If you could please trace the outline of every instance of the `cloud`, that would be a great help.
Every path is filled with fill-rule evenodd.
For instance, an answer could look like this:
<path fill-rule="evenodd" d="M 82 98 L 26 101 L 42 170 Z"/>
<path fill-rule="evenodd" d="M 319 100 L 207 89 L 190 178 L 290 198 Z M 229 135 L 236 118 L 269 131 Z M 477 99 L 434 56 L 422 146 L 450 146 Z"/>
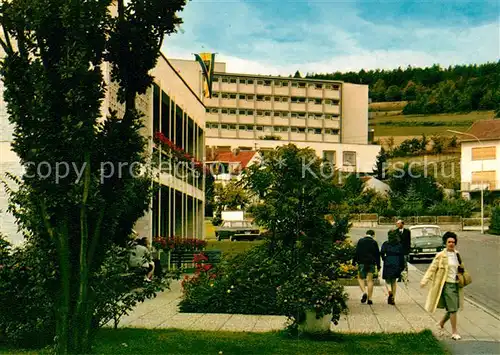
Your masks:
<path fill-rule="evenodd" d="M 184 20 L 183 32 L 166 39 L 164 49 L 168 57 L 191 59 L 194 52 L 211 51 L 218 53 L 217 60 L 225 61 L 230 72 L 282 75 L 293 74 L 297 69 L 303 72 L 327 72 L 365 69 L 405 67 L 409 65 L 416 66 L 427 66 L 438 63 L 444 66 L 458 64 L 496 61 L 500 57 L 498 16 L 493 21 L 490 14 L 484 11 L 463 11 L 461 6 L 451 6 L 448 2 L 432 3 L 438 10 L 408 1 L 395 10 L 406 21 L 394 22 L 391 16 L 386 16 L 386 21 L 377 21 L 366 9 L 374 6 L 352 1 L 343 2 L 315 1 L 307 3 L 296 1 L 273 2 L 267 1 L 245 1 L 241 0 L 223 1 L 212 0 L 198 3 L 190 2 L 182 16 Z M 429 27 L 422 18 L 435 18 L 442 15 L 450 7 L 450 18 L 444 17 Z M 421 13 L 413 14 L 412 9 L 421 9 Z M 381 6 L 388 6 L 386 1 Z"/>

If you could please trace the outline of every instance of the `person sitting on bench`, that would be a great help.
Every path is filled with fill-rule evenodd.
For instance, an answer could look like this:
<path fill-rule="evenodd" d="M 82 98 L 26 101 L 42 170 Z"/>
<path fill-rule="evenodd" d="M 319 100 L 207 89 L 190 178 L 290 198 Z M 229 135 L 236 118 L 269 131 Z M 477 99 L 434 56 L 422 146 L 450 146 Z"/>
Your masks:
<path fill-rule="evenodd" d="M 131 249 L 129 261 L 129 266 L 133 268 L 142 268 L 146 274 L 145 279 L 147 281 L 151 281 L 154 273 L 155 266 L 153 261 L 150 261 L 151 257 L 150 252 L 147 246 L 147 238 L 143 237 L 145 238 L 136 239 L 136 245 Z"/>

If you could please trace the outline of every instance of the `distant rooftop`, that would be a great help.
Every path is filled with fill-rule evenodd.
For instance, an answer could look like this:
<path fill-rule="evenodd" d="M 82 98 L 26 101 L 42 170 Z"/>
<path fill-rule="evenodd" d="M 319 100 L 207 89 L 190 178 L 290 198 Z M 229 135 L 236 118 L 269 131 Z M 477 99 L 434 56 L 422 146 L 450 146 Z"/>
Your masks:
<path fill-rule="evenodd" d="M 273 80 L 290 80 L 294 81 L 313 82 L 317 83 L 319 82 L 336 83 L 340 84 L 345 82 L 338 80 L 317 79 L 307 78 L 297 78 L 286 76 L 277 76 L 257 74 L 251 74 L 235 73 L 216 71 L 213 75 L 224 76 L 242 77 L 253 78 L 257 78 Z M 354 85 L 364 85 L 362 84 L 351 84 Z"/>
<path fill-rule="evenodd" d="M 500 140 L 500 119 L 492 119 L 490 120 L 482 120 L 474 122 L 473 124 L 466 133 L 476 136 L 480 140 Z M 464 135 L 462 141 L 472 141 L 477 140 L 470 136 Z"/>
<path fill-rule="evenodd" d="M 256 151 L 240 151 L 239 153 L 235 154 L 233 152 L 229 151 L 225 151 L 223 152 L 219 152 L 214 160 L 219 162 L 228 163 L 240 163 L 242 169 L 246 168 L 248 164 L 257 153 Z"/>

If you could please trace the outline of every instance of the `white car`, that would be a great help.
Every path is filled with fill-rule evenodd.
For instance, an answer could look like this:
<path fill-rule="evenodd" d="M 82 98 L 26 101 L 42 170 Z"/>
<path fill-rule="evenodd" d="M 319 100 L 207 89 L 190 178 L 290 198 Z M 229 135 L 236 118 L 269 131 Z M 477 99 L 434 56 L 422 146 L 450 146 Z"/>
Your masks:
<path fill-rule="evenodd" d="M 411 235 L 411 245 L 409 257 L 410 262 L 417 258 L 433 258 L 436 254 L 444 249 L 444 245 L 442 239 L 442 233 L 440 227 L 436 225 L 417 225 L 409 228 Z"/>

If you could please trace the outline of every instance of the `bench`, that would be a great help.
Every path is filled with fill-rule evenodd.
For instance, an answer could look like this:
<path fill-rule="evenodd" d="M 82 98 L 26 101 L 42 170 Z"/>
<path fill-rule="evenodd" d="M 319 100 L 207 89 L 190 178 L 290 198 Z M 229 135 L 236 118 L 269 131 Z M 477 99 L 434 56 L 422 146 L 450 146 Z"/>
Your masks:
<path fill-rule="evenodd" d="M 170 252 L 170 259 L 168 262 L 168 254 L 163 254 L 166 256 L 161 258 L 162 265 L 166 265 L 170 270 L 172 267 L 179 268 L 194 268 L 195 264 L 193 261 L 194 255 L 200 252 L 183 252 L 178 253 L 174 252 Z M 202 251 L 202 253 L 207 256 L 208 260 L 206 263 L 214 265 L 218 264 L 221 261 L 222 253 L 220 250 L 208 250 L 206 251 Z"/>

